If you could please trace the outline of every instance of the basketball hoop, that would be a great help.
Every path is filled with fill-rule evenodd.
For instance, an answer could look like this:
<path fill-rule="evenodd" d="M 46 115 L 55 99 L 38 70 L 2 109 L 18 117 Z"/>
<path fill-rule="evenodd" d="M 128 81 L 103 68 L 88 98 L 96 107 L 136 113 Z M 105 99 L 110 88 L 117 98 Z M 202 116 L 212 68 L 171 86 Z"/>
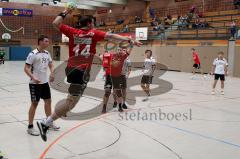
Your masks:
<path fill-rule="evenodd" d="M 6 42 L 7 42 L 11 39 L 11 35 L 9 33 L 6 33 L 2 34 L 2 39 Z"/>

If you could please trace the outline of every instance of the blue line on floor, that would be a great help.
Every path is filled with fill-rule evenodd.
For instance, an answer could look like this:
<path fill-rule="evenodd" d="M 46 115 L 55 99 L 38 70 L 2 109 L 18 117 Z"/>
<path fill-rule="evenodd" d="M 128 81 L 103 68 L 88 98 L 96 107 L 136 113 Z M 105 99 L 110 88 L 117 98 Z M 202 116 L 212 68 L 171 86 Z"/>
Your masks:
<path fill-rule="evenodd" d="M 152 121 L 152 122 L 157 124 L 163 126 L 170 128 L 171 128 L 181 131 L 185 133 L 191 134 L 197 136 L 203 137 L 203 138 L 212 140 L 223 143 L 229 145 L 239 148 L 240 148 L 240 145 L 238 144 L 232 143 L 228 141 L 226 141 L 222 139 L 215 138 L 210 136 L 205 135 L 191 131 L 180 128 L 173 126 L 165 124 L 161 124 L 157 122 Z"/>

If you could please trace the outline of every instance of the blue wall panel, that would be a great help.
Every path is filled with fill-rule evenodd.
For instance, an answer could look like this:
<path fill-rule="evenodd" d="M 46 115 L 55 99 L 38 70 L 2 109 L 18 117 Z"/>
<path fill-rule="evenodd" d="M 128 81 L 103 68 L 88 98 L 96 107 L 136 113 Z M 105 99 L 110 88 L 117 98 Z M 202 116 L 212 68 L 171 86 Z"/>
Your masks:
<path fill-rule="evenodd" d="M 13 61 L 22 61 L 24 60 L 25 62 L 27 55 L 28 57 L 28 55 L 32 50 L 32 48 L 30 47 L 10 47 L 10 60 Z"/>

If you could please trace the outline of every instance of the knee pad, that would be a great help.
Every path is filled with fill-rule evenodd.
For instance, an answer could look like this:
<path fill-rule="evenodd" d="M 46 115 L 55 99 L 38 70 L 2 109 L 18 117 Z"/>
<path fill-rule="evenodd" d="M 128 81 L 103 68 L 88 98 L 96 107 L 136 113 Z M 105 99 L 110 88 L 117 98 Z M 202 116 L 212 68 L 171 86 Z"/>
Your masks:
<path fill-rule="evenodd" d="M 65 99 L 62 101 L 58 103 L 57 104 L 55 108 L 55 112 L 58 117 L 66 116 L 67 112 L 71 111 L 76 105 L 80 98 L 80 96 L 76 96 L 68 95 L 67 99 Z"/>
<path fill-rule="evenodd" d="M 111 94 L 111 89 L 105 89 L 105 97 L 109 97 Z"/>
<path fill-rule="evenodd" d="M 120 90 L 116 90 L 116 93 L 117 97 L 122 97 L 122 91 Z"/>
<path fill-rule="evenodd" d="M 68 89 L 69 94 L 73 96 L 82 96 L 84 92 L 85 88 L 86 90 L 87 84 L 70 84 L 69 88 Z"/>

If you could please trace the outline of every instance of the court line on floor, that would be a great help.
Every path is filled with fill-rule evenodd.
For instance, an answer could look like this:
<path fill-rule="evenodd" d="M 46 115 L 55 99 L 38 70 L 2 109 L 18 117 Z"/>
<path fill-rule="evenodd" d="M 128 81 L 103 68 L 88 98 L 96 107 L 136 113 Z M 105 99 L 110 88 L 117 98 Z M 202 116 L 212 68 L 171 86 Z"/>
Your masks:
<path fill-rule="evenodd" d="M 97 121 L 107 116 L 113 115 L 112 113 L 110 114 L 105 114 L 99 117 L 95 118 L 92 119 L 84 122 L 82 122 L 79 124 L 73 127 L 67 131 L 64 132 L 58 137 L 50 143 L 40 156 L 39 159 L 44 159 L 44 158 L 49 150 L 59 141 L 68 134 L 72 132 L 78 128 L 88 124 L 92 122 Z"/>
<path fill-rule="evenodd" d="M 144 132 L 135 128 L 133 128 L 125 124 L 118 122 L 114 120 L 109 119 L 105 117 L 104 119 L 107 120 L 117 123 L 120 125 L 127 127 L 127 128 L 139 133 L 151 139 L 164 147 L 177 157 L 178 159 L 182 159 L 182 157 L 175 151 L 171 148 L 165 144 L 161 142 L 155 138 Z"/>
<path fill-rule="evenodd" d="M 122 134 L 119 128 L 114 125 L 110 123 L 105 121 L 100 121 L 107 124 L 115 128 L 116 131 L 117 129 L 118 135 L 117 140 L 116 138 L 113 142 L 102 148 L 101 148 L 87 152 L 78 154 L 71 156 L 67 157 L 67 159 L 77 157 L 75 156 L 80 156 L 92 153 L 99 151 L 104 150 L 112 146 L 117 143 L 120 139 L 122 135 Z"/>
<path fill-rule="evenodd" d="M 225 144 L 236 147 L 240 149 L 240 144 L 236 144 L 228 141 L 226 141 L 222 139 L 220 139 L 213 137 L 207 135 L 201 134 L 197 132 L 192 131 L 185 129 L 173 126 L 166 124 L 161 124 L 155 121 L 148 121 L 154 123 L 155 123 L 155 124 L 170 128 L 183 132 L 189 134 L 193 135 L 207 139 L 219 142 Z"/>
<path fill-rule="evenodd" d="M 201 100 L 203 101 L 187 102 L 180 102 L 176 104 L 168 104 L 160 106 L 149 106 L 149 105 L 146 107 L 133 108 L 132 110 L 137 110 L 146 109 L 155 108 L 166 107 L 177 106 L 186 105 L 190 104 L 195 105 L 199 108 L 203 108 L 197 104 L 202 103 L 206 103 L 210 101 L 208 100 Z M 0 123 L 0 125 L 3 124 L 15 123 L 27 121 L 29 120 L 18 120 L 16 121 L 8 122 L 4 122 Z M 90 99 L 98 101 L 102 101 L 101 100 L 94 98 L 86 96 L 84 98 Z M 228 122 L 239 122 L 237 121 L 225 121 Z M 35 121 L 42 120 L 40 119 L 35 119 Z M 12 115 L 10 114 L 3 114 L 6 115 Z M 92 115 L 90 114 L 83 114 L 86 115 Z M 71 116 L 69 117 L 75 117 L 73 116 L 75 115 Z M 231 99 L 226 99 L 229 100 L 233 100 Z M 109 102 L 112 104 L 114 103 Z M 204 119 L 207 120 L 209 119 Z M 214 102 L 213 100 L 212 102 Z M 222 111 L 221 109 L 220 111 Z M 227 111 L 226 113 L 228 113 Z"/>
<path fill-rule="evenodd" d="M 194 118 L 192 119 L 201 121 L 214 122 L 220 122 L 218 123 L 224 122 L 229 123 L 233 122 L 234 123 L 235 122 L 240 122 L 240 120 L 238 121 L 237 120 L 233 121 L 228 121 L 220 120 L 208 119 Z"/>

